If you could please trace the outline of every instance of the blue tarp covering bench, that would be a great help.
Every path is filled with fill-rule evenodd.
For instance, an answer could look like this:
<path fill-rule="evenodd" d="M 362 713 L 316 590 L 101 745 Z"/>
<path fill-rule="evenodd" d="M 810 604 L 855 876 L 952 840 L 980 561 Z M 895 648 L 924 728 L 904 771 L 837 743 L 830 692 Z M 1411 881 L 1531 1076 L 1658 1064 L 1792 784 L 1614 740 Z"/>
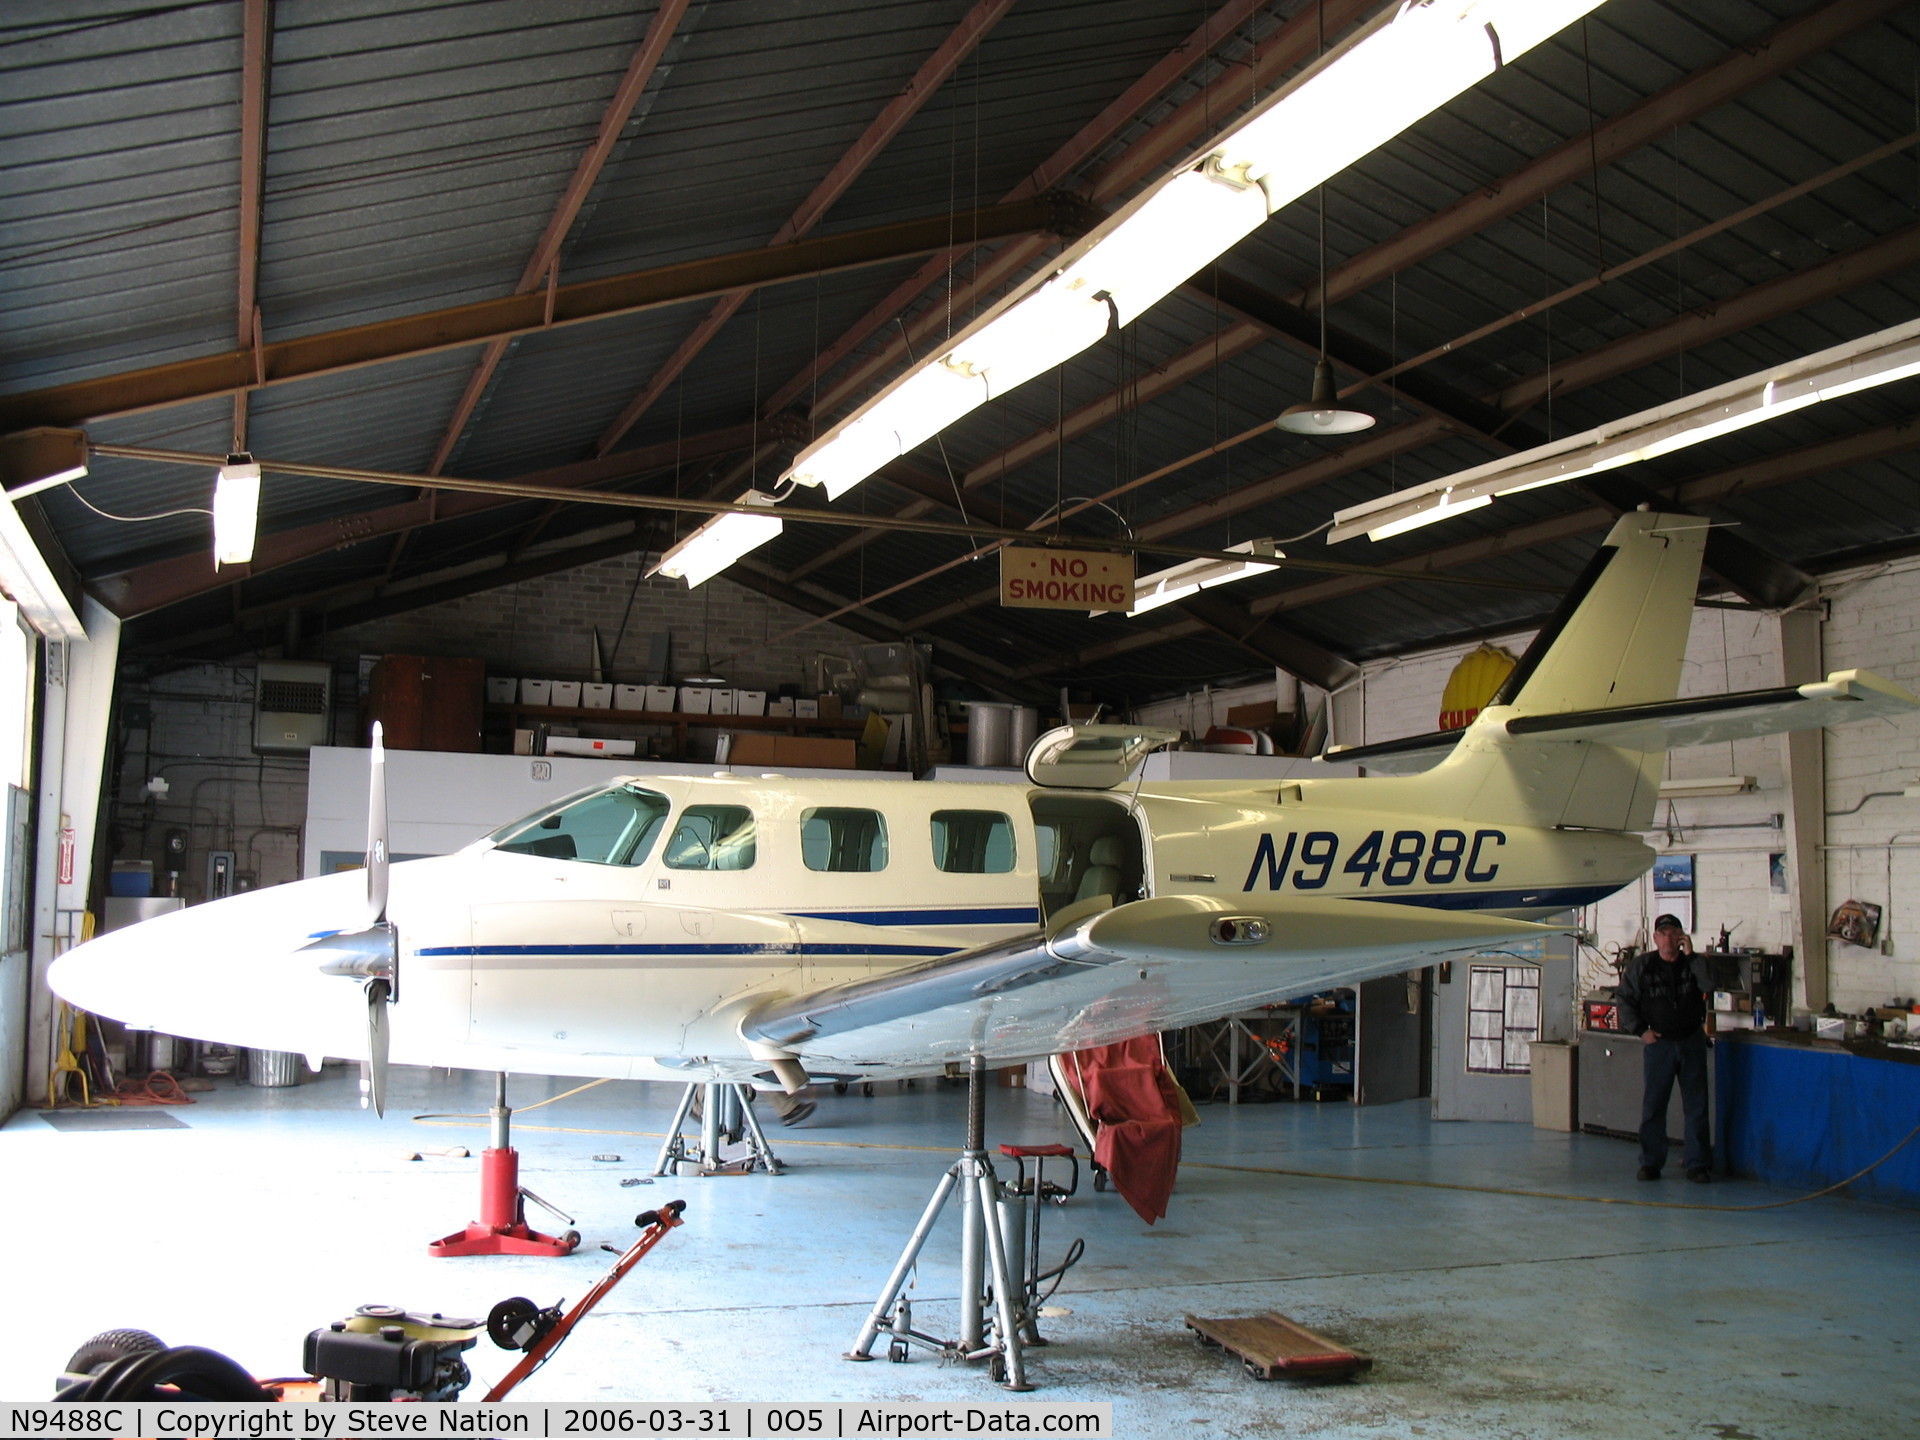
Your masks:
<path fill-rule="evenodd" d="M 1863 1054 L 1828 1043 L 1795 1042 L 1756 1034 L 1716 1037 L 1716 1141 L 1722 1163 L 1728 1173 L 1786 1187 L 1811 1190 L 1833 1185 L 1885 1155 L 1920 1122 L 1920 1064 Z M 1855 1198 L 1920 1207 L 1920 1142 L 1919 1138 L 1843 1192 Z"/>

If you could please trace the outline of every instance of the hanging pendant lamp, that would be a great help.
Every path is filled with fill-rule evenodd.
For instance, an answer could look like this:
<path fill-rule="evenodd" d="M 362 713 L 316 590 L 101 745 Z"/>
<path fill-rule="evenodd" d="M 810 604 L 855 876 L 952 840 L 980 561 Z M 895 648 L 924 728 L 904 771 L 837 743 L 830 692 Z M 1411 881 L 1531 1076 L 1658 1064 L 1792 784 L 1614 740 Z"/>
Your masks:
<path fill-rule="evenodd" d="M 1318 219 L 1320 352 L 1315 368 L 1310 398 L 1305 402 L 1286 407 L 1275 420 L 1276 428 L 1290 433 L 1323 436 L 1353 433 L 1370 428 L 1376 423 L 1376 417 L 1366 412 L 1343 406 L 1336 392 L 1327 353 L 1327 313 L 1325 222 L 1325 184 L 1319 186 L 1319 215 Z"/>

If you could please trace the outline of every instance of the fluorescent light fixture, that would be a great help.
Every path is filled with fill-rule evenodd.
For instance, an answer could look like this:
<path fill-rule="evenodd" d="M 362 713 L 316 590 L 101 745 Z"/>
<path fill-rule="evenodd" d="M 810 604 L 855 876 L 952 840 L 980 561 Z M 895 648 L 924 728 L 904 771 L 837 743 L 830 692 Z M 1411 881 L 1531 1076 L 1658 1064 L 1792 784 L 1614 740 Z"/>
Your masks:
<path fill-rule="evenodd" d="M 1920 320 L 1904 323 L 1547 444 L 1337 512 L 1327 542 L 1335 543 L 1365 534 L 1376 541 L 1484 505 L 1492 499 L 1656 458 L 1773 419 L 1808 406 L 1920 374 Z"/>
<path fill-rule="evenodd" d="M 1407 0 L 1380 15 L 1065 252 L 1051 271 L 1038 276 L 959 334 L 946 350 L 921 362 L 800 453 L 783 477 L 839 495 L 977 406 L 1070 358 L 1132 320 L 1290 203 L 1571 22 L 1596 9 L 1602 0 Z M 923 378 L 941 369 L 981 382 L 969 388 Z"/>
<path fill-rule="evenodd" d="M 10 498 L 0 497 L 0 589 L 15 602 L 21 615 L 36 633 L 51 640 L 81 641 L 87 638 L 80 618 Z"/>
<path fill-rule="evenodd" d="M 1485 507 L 1492 503 L 1492 496 L 1484 495 L 1455 499 L 1452 493 L 1444 491 L 1423 501 L 1418 508 L 1412 509 L 1366 532 L 1369 538 L 1377 542 L 1464 512 Z"/>
<path fill-rule="evenodd" d="M 1659 789 L 1659 798 L 1692 798 L 1749 793 L 1756 789 L 1756 779 L 1751 776 L 1727 776 L 1693 779 L 1668 779 L 1661 782 Z"/>
<path fill-rule="evenodd" d="M 1207 589 L 1277 568 L 1256 560 L 1194 559 L 1135 580 L 1135 606 L 1125 614 L 1134 617 Z M 1284 560 L 1284 553 L 1268 537 L 1244 542 L 1227 548 L 1233 551 Z"/>
<path fill-rule="evenodd" d="M 9 499 L 18 500 L 88 475 L 88 442 L 84 431 L 51 427 L 36 427 L 0 437 L 0 476 Z"/>
<path fill-rule="evenodd" d="M 229 454 L 216 473 L 212 505 L 215 562 L 217 566 L 244 564 L 251 561 L 256 541 L 262 468 L 248 453 Z"/>
<path fill-rule="evenodd" d="M 669 549 L 647 573 L 684 579 L 690 589 L 699 586 L 756 548 L 774 539 L 783 531 L 783 521 L 771 511 L 772 500 L 751 491 L 737 502 L 744 505 L 769 507 L 769 513 L 757 514 L 733 511 L 715 515 Z"/>

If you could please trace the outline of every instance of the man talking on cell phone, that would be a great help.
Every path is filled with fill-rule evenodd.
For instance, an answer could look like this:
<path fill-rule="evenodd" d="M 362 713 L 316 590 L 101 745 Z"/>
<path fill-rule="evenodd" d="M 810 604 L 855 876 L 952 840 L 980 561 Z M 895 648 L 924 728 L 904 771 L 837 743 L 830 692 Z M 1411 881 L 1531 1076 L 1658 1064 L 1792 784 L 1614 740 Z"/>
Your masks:
<path fill-rule="evenodd" d="M 1637 956 L 1625 966 L 1616 994 L 1621 1028 L 1642 1038 L 1644 1091 L 1639 1137 L 1640 1144 L 1639 1181 L 1659 1180 L 1669 1150 L 1666 1117 L 1674 1081 L 1679 1081 L 1684 1119 L 1684 1156 L 1687 1179 L 1701 1184 L 1711 1181 L 1712 1154 L 1707 1075 L 1708 1045 L 1705 1029 L 1710 981 L 1703 959 L 1696 955 L 1678 917 L 1663 913 L 1654 922 L 1654 949 Z"/>

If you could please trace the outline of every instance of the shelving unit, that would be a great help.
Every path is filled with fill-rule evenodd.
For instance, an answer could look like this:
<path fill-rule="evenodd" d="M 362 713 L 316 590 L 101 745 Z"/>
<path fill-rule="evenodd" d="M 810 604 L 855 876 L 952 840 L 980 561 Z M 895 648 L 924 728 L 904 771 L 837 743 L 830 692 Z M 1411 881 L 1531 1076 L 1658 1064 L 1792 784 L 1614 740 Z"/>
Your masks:
<path fill-rule="evenodd" d="M 488 704 L 488 717 L 505 717 L 507 733 L 544 722 L 579 723 L 610 727 L 669 729 L 673 732 L 673 759 L 686 759 L 688 730 L 696 728 L 735 731 L 767 731 L 797 735 L 822 735 L 859 736 L 865 725 L 865 717 L 824 719 L 641 711 L 617 709 L 525 705 L 516 702 Z"/>

